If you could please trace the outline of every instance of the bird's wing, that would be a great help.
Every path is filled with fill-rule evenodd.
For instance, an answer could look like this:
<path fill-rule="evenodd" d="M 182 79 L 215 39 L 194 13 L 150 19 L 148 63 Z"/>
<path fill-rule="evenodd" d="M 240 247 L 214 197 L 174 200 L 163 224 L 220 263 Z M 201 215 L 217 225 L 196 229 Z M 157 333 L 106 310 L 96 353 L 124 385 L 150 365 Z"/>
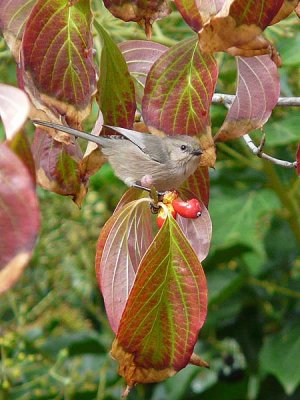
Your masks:
<path fill-rule="evenodd" d="M 111 126 L 107 125 L 103 125 L 103 126 L 113 130 L 120 134 L 129 140 L 138 147 L 146 154 L 148 154 L 151 159 L 160 163 L 165 163 L 168 156 L 163 138 L 159 137 L 155 135 L 144 133 L 119 127 Z"/>

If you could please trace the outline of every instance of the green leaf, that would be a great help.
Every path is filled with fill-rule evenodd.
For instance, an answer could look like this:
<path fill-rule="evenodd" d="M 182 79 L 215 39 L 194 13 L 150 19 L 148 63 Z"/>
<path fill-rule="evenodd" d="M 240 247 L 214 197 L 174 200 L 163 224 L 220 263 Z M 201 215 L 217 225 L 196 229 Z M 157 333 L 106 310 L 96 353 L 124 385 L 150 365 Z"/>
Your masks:
<path fill-rule="evenodd" d="M 299 361 L 300 355 L 300 324 L 298 324 L 286 326 L 284 330 L 267 338 L 267 339 L 260 353 L 261 369 L 262 372 L 273 374 L 281 383 L 287 395 L 292 395 L 300 383 L 300 365 Z"/>
<path fill-rule="evenodd" d="M 272 122 L 268 124 L 264 127 L 264 131 L 266 134 L 266 141 L 267 145 L 274 146 L 283 146 L 292 143 L 297 143 L 299 140 L 299 133 L 300 117 L 297 111 L 293 112 L 289 112 L 285 117 L 277 121 Z"/>
<path fill-rule="evenodd" d="M 297 32 L 296 34 L 291 37 L 283 38 L 282 39 L 279 43 L 279 49 L 280 55 L 282 59 L 284 68 L 285 67 L 296 67 L 299 65 L 300 61 L 300 55 L 298 50 L 299 48 L 300 32 Z"/>
<path fill-rule="evenodd" d="M 132 128 L 136 109 L 135 94 L 134 84 L 129 72 L 126 62 L 123 57 L 121 51 L 102 26 L 95 20 L 95 26 L 102 44 L 102 48 L 100 58 L 100 74 L 98 84 L 98 103 L 103 115 L 105 123 L 114 126 L 120 126 L 126 128 Z"/>
<path fill-rule="evenodd" d="M 238 291 L 245 282 L 245 277 L 241 275 L 236 272 L 228 270 L 217 270 L 208 272 L 209 303 L 210 306 L 217 304 L 222 304 L 235 293 Z"/>
<path fill-rule="evenodd" d="M 200 262 L 174 219 L 169 215 L 141 262 L 136 279 L 124 311 L 117 336 L 118 343 L 124 351 L 134 355 L 134 362 L 137 367 L 142 368 L 153 369 L 157 372 L 166 369 L 177 371 L 185 367 L 190 360 L 199 332 L 206 318 L 207 302 L 207 292 L 205 275 Z"/>
<path fill-rule="evenodd" d="M 243 244 L 251 247 L 262 256 L 264 255 L 263 238 L 268 226 L 273 211 L 279 208 L 279 203 L 276 196 L 271 190 L 264 189 L 241 194 L 238 197 L 236 191 L 232 191 L 230 196 L 230 191 L 217 197 L 211 197 L 210 210 L 213 224 L 215 220 L 219 223 L 214 225 L 214 231 L 212 243 L 213 248 L 217 249 L 227 248 L 239 244 Z"/>

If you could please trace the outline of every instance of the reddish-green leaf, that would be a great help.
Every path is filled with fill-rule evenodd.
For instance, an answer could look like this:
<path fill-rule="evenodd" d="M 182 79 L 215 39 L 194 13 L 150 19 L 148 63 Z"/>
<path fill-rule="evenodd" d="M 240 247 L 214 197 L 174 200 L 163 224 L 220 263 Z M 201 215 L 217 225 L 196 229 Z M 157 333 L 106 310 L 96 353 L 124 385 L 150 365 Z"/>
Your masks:
<path fill-rule="evenodd" d="M 240 47 L 252 41 L 269 25 L 282 6 L 283 0 L 256 1 L 248 0 L 225 0 L 222 9 L 205 24 L 199 34 L 200 47 L 204 51 L 210 52 L 223 51 L 235 46 Z M 265 53 L 268 51 L 265 48 Z"/>
<path fill-rule="evenodd" d="M 22 45 L 22 68 L 26 91 L 29 92 L 35 105 L 40 102 L 66 117 L 70 124 L 78 125 L 90 110 L 91 97 L 96 88 L 96 76 L 93 62 L 92 45 L 92 38 L 90 27 L 92 18 L 89 0 L 80 0 L 71 2 L 67 0 L 37 0 L 25 28 Z"/>
<path fill-rule="evenodd" d="M 193 38 L 180 42 L 168 50 L 156 61 L 151 69 L 146 82 L 145 93 L 143 101 L 143 116 L 146 123 L 149 127 L 155 128 L 163 131 L 169 134 L 182 134 L 195 135 L 203 133 L 210 122 L 209 109 L 217 78 L 218 72 L 216 61 L 212 56 L 201 54 L 197 41 Z"/>
<path fill-rule="evenodd" d="M 174 0 L 175 4 L 182 15 L 187 24 L 196 32 L 200 31 L 202 27 L 210 18 L 218 13 L 222 7 L 225 0 Z"/>
<path fill-rule="evenodd" d="M 72 195 L 76 204 L 81 205 L 82 200 L 86 193 L 86 185 L 87 183 L 84 177 L 81 177 L 79 169 L 79 164 L 82 158 L 82 154 L 79 146 L 76 141 L 68 145 L 55 140 L 42 129 L 38 128 L 35 133 L 34 143 L 33 141 L 32 149 L 36 165 L 38 182 L 42 187 L 46 189 L 62 195 Z"/>
<path fill-rule="evenodd" d="M 279 11 L 273 19 L 269 25 L 271 25 L 277 23 L 286 18 L 294 11 L 299 3 L 299 0 L 284 0 L 284 1 Z"/>
<path fill-rule="evenodd" d="M 13 53 L 16 60 L 19 61 L 19 49 L 24 29 L 25 24 L 30 13 L 33 7 L 36 0 L 0 0 L 0 28 L 2 31 L 4 37 Z"/>
<path fill-rule="evenodd" d="M 238 25 L 244 24 L 249 25 L 254 24 L 258 25 L 261 29 L 265 29 L 269 24 L 280 9 L 283 3 L 283 0 L 271 0 L 262 2 L 249 0 L 233 0 L 229 1 L 232 3 L 230 6 L 229 15 L 236 21 Z M 226 0 L 224 5 L 223 10 L 226 7 Z"/>
<path fill-rule="evenodd" d="M 35 245 L 39 226 L 39 210 L 33 181 L 27 169 L 22 162 L 5 144 L 1 144 L 0 147 L 0 249 L 0 294 L 10 288 L 17 280 L 31 257 L 32 251 Z"/>
<path fill-rule="evenodd" d="M 27 118 L 29 113 L 30 105 L 27 97 L 25 93 L 21 90 L 12 86 L 0 84 L 0 116 L 4 126 L 7 139 L 11 139 L 23 126 Z"/>
<path fill-rule="evenodd" d="M 196 32 L 197 32 L 202 28 L 203 22 L 199 10 L 201 1 L 199 0 L 174 0 L 174 4 L 175 3 L 178 10 L 181 14 L 187 24 Z"/>
<path fill-rule="evenodd" d="M 188 178 L 184 185 L 184 187 L 194 194 L 195 194 L 198 199 L 202 200 L 202 201 L 206 207 L 208 207 L 209 201 L 210 189 L 210 185 L 209 172 L 207 167 L 198 167 L 196 171 Z"/>
<path fill-rule="evenodd" d="M 207 290 L 205 276 L 200 262 L 174 219 L 169 215 L 143 258 L 138 271 L 134 285 L 130 293 L 120 324 L 117 336 L 118 345 L 129 355 L 133 356 L 134 368 L 145 371 L 143 378 L 138 375 L 132 376 L 129 364 L 125 370 L 124 374 L 128 383 L 151 381 L 147 375 L 153 372 L 163 373 L 166 369 L 175 372 L 185 367 L 190 360 L 199 332 L 206 318 L 207 302 Z M 112 352 L 113 357 L 117 358 L 121 364 L 120 371 L 124 368 L 123 361 L 117 352 Z"/>
<path fill-rule="evenodd" d="M 142 107 L 142 112 L 144 120 L 149 129 L 153 131 L 159 130 L 169 134 L 179 134 L 198 135 L 203 152 L 200 161 L 200 166 L 214 166 L 216 155 L 210 129 L 210 120 L 209 109 L 217 78 L 218 72 L 216 61 L 211 55 L 201 53 L 197 41 L 193 38 L 181 42 L 169 49 L 155 62 L 150 71 L 147 78 Z"/>
<path fill-rule="evenodd" d="M 27 168 L 31 177 L 32 177 L 34 184 L 36 181 L 36 172 L 35 165 L 31 148 L 30 144 L 27 138 L 23 132 L 21 131 L 16 134 L 11 140 L 6 142 L 7 146 L 19 157 Z"/>
<path fill-rule="evenodd" d="M 112 329 L 117 332 L 122 314 L 127 300 L 132 287 L 139 264 L 143 256 L 147 250 L 153 238 L 152 230 L 151 215 L 149 205 L 149 199 L 139 199 L 126 204 L 116 212 L 113 215 L 107 222 L 102 230 L 98 241 L 96 259 L 96 272 L 98 280 L 104 299 L 107 315 Z"/>
<path fill-rule="evenodd" d="M 132 128 L 136 109 L 135 94 L 134 84 L 130 75 L 125 61 L 119 48 L 113 41 L 105 30 L 95 20 L 95 26 L 102 43 L 102 49 L 100 57 L 100 75 L 98 83 L 98 103 L 101 110 L 106 124 L 128 128 Z"/>
<path fill-rule="evenodd" d="M 262 56 L 248 58 L 240 57 L 237 58 L 238 72 L 238 84 L 236 97 L 231 107 L 223 124 L 215 137 L 215 141 L 223 141 L 235 138 L 244 135 L 250 131 L 261 127 L 266 123 L 270 116 L 274 107 L 276 106 L 280 92 L 280 82 L 277 67 L 267 54 Z"/>
<path fill-rule="evenodd" d="M 136 91 L 137 102 L 141 103 L 143 95 L 146 79 L 149 72 L 153 64 L 168 48 L 161 44 L 154 42 L 142 40 L 129 40 L 131 41 L 126 41 L 119 44 L 119 47 L 127 64 L 129 72 L 134 79 Z"/>

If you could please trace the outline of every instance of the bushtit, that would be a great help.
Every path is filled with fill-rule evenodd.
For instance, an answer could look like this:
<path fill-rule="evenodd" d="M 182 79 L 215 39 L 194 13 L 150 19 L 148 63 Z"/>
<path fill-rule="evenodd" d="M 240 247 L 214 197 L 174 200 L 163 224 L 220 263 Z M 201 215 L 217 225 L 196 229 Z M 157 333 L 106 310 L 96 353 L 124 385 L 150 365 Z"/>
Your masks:
<path fill-rule="evenodd" d="M 163 137 L 134 131 L 123 128 L 104 125 L 105 127 L 115 131 L 121 135 L 103 136 L 95 136 L 66 126 L 44 121 L 33 121 L 36 125 L 41 125 L 56 129 L 72 135 L 78 137 L 97 143 L 101 148 L 102 153 L 106 156 L 117 176 L 129 186 L 140 185 L 148 187 L 154 186 L 157 191 L 164 191 L 178 188 L 196 169 L 199 163 L 202 152 L 199 143 L 197 139 L 186 135 L 166 136 Z"/>

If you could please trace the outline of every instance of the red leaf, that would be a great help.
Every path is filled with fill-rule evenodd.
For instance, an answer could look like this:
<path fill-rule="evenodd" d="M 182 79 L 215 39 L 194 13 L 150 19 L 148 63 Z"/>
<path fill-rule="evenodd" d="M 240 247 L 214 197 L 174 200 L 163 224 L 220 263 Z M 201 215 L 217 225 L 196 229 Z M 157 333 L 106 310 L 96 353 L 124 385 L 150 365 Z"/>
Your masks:
<path fill-rule="evenodd" d="M 60 114 L 66 116 L 69 125 L 79 125 L 90 109 L 91 98 L 96 89 L 96 78 L 92 50 L 92 37 L 90 27 L 92 18 L 89 1 L 81 0 L 72 3 L 67 0 L 54 0 L 50 1 L 38 0 L 35 5 L 26 26 L 23 38 L 21 59 L 24 79 L 26 89 L 35 105 L 40 102 L 50 109 L 54 109 Z M 39 104 L 38 109 L 43 107 Z"/>
<path fill-rule="evenodd" d="M 27 118 L 29 113 L 30 105 L 27 97 L 25 93 L 21 90 L 12 86 L 0 84 L 0 116 L 4 125 L 6 135 L 7 139 L 11 139 L 23 126 Z"/>
<path fill-rule="evenodd" d="M 127 383 L 131 386 L 135 383 L 140 382 L 158 381 L 166 378 L 165 374 L 173 374 L 186 366 L 192 355 L 199 331 L 205 321 L 207 306 L 207 292 L 205 276 L 200 262 L 174 219 L 169 216 L 163 226 L 159 231 L 141 262 L 134 285 L 130 293 L 120 324 L 117 336 L 118 349 L 112 349 L 112 356 L 120 362 L 119 372 L 124 374 Z M 133 374 L 122 355 L 120 349 L 128 355 L 133 357 Z M 140 374 L 143 370 L 146 374 Z M 152 375 L 156 372 L 156 376 Z"/>
<path fill-rule="evenodd" d="M 41 128 L 37 128 L 36 130 L 32 149 L 36 165 L 38 182 L 42 187 L 46 189 L 62 195 L 70 195 L 74 197 L 74 201 L 80 206 L 83 198 L 86 193 L 86 180 L 80 174 L 79 164 L 82 158 L 82 154 L 79 146 L 77 142 L 67 145 L 55 140 L 50 136 Z"/>
<path fill-rule="evenodd" d="M 238 84 L 236 97 L 231 107 L 223 124 L 215 137 L 215 141 L 224 141 L 244 135 L 250 131 L 261 127 L 266 123 L 270 116 L 274 107 L 276 106 L 280 92 L 280 83 L 276 65 L 267 54 L 262 56 L 249 58 L 237 57 L 238 69 Z"/>
<path fill-rule="evenodd" d="M 25 24 L 30 13 L 33 7 L 36 0 L 15 0 L 11 1 L 5 0 L 0 0 L 0 28 L 3 33 L 3 35 L 9 46 L 17 62 L 19 62 L 19 49 L 24 29 Z"/>
<path fill-rule="evenodd" d="M 209 201 L 210 189 L 210 185 L 209 172 L 207 167 L 198 167 L 196 171 L 188 178 L 184 185 L 185 189 L 186 188 L 192 193 L 199 199 L 203 202 L 206 207 L 208 207 Z"/>
<path fill-rule="evenodd" d="M 273 19 L 269 25 L 271 25 L 275 24 L 288 17 L 294 10 L 296 11 L 297 6 L 299 2 L 299 0 L 284 0 L 284 1 L 279 11 Z"/>
<path fill-rule="evenodd" d="M 168 48 L 161 44 L 149 41 L 141 40 L 129 40 L 131 41 L 126 41 L 119 44 L 119 47 L 127 64 L 129 72 L 135 80 L 136 85 L 136 95 L 138 103 L 141 103 L 147 76 L 151 68 L 154 63 Z"/>
<path fill-rule="evenodd" d="M 147 250 L 153 238 L 150 208 L 149 207 L 149 199 L 142 198 L 131 202 L 118 209 L 108 221 L 103 228 L 99 237 L 97 246 L 96 263 L 96 271 L 98 282 L 102 292 L 109 321 L 114 332 L 117 332 L 122 314 L 136 275 L 139 264 L 143 256 Z M 136 196 L 140 196 L 142 192 L 136 192 Z M 127 200 L 120 200 L 123 202 Z"/>
<path fill-rule="evenodd" d="M 7 290 L 15 283 L 26 266 L 31 257 L 32 251 L 35 245 L 39 227 L 39 210 L 33 182 L 28 171 L 21 161 L 5 144 L 0 144 L 0 235 L 1 239 L 0 244 L 0 294 Z"/>

